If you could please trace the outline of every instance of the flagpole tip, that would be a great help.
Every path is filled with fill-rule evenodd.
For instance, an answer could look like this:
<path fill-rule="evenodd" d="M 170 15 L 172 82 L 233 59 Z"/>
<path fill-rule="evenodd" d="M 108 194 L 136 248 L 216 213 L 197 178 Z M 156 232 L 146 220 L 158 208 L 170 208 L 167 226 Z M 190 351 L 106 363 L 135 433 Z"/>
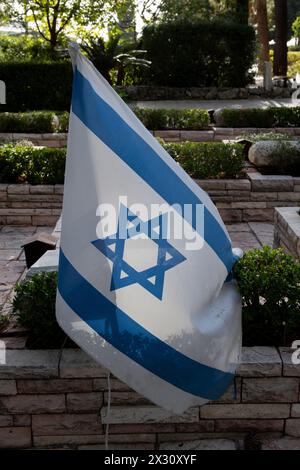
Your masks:
<path fill-rule="evenodd" d="M 73 67 L 73 69 L 76 65 L 78 54 L 80 54 L 80 49 L 79 44 L 73 41 L 70 41 L 68 45 L 68 49 L 70 57 L 71 57 Z"/>

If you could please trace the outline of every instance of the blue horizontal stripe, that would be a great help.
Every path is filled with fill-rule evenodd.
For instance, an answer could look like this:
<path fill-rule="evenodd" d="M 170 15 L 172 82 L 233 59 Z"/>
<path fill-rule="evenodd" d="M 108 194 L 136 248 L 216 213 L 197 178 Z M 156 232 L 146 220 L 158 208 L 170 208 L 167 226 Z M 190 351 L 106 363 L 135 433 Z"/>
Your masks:
<path fill-rule="evenodd" d="M 131 318 L 96 289 L 84 278 L 80 275 L 61 250 L 60 255 L 58 289 L 61 296 L 73 311 L 97 333 L 117 349 L 134 361 L 157 376 L 185 392 L 211 400 L 219 398 L 226 390 L 233 379 L 233 375 L 202 364 L 184 355 L 156 337 Z M 187 342 L 190 338 L 182 337 L 179 342 Z"/>
<path fill-rule="evenodd" d="M 203 204 L 198 196 L 194 193 L 156 152 L 121 118 L 119 114 L 96 93 L 87 79 L 76 69 L 74 78 L 72 102 L 72 112 L 101 140 L 166 201 L 170 205 L 180 205 L 182 213 L 184 204 Z M 235 262 L 230 241 L 222 227 L 209 210 L 204 205 L 204 239 L 212 248 L 226 267 L 229 273 Z M 196 229 L 195 220 L 192 228 Z"/>

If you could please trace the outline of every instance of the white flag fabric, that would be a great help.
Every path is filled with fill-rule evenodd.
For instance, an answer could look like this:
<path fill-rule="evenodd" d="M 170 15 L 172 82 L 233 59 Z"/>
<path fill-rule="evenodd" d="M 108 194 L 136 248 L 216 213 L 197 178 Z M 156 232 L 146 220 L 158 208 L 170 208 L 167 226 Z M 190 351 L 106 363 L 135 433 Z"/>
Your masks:
<path fill-rule="evenodd" d="M 228 233 L 216 208 L 208 196 L 182 169 L 169 155 L 89 61 L 72 45 L 71 52 L 74 69 L 74 80 L 69 128 L 63 208 L 61 244 L 56 312 L 58 322 L 68 335 L 84 350 L 121 380 L 156 404 L 175 413 L 220 397 L 232 382 L 239 357 L 241 340 L 241 301 L 234 281 L 230 281 L 230 273 L 236 260 Z"/>

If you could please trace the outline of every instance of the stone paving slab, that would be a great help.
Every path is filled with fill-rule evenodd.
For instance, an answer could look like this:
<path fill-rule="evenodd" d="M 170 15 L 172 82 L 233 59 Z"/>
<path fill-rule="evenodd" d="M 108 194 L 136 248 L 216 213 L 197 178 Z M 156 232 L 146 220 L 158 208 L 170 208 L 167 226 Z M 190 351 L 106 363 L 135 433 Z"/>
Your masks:
<path fill-rule="evenodd" d="M 274 227 L 273 224 L 268 223 L 250 222 L 249 225 L 252 231 L 253 231 L 261 245 L 266 245 L 273 246 L 274 231 Z"/>
<path fill-rule="evenodd" d="M 261 248 L 261 244 L 260 243 L 254 234 L 250 232 L 231 232 L 230 235 L 232 242 L 234 248 L 240 248 L 244 251 L 248 251 L 249 249 L 256 248 Z"/>
<path fill-rule="evenodd" d="M 10 309 L 10 299 L 12 295 L 14 286 L 22 277 L 26 267 L 24 251 L 21 246 L 27 238 L 37 233 L 44 232 L 51 233 L 53 228 L 41 226 L 40 227 L 16 226 L 10 226 L 8 225 L 0 227 L 0 312 L 5 313 L 9 313 Z"/>
<path fill-rule="evenodd" d="M 236 223 L 234 224 L 226 224 L 227 229 L 229 233 L 244 232 L 250 232 L 251 230 L 250 225 L 247 223 Z"/>

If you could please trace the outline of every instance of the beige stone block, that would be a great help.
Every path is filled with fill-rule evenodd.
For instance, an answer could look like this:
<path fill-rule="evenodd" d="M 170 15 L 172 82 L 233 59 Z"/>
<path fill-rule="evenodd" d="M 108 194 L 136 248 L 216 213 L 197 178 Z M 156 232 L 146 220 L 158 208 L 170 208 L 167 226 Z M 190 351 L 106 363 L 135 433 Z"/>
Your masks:
<path fill-rule="evenodd" d="M 81 350 L 71 349 L 65 349 L 63 351 L 60 363 L 60 378 L 96 378 L 98 377 L 103 378 L 103 377 L 107 378 L 107 370 L 102 367 Z"/>
<path fill-rule="evenodd" d="M 135 392 L 131 391 L 132 392 L 112 392 L 111 395 L 111 405 L 125 406 L 130 405 L 151 405 L 151 402 L 149 400 Z M 104 397 L 104 404 L 107 405 L 108 403 L 108 392 L 105 392 Z"/>
<path fill-rule="evenodd" d="M 291 412 L 291 416 L 296 418 L 300 418 L 300 403 L 294 403 L 296 404 L 292 404 Z"/>
<path fill-rule="evenodd" d="M 19 413 L 23 414 L 30 413 L 28 414 L 35 413 L 37 414 L 42 413 L 59 413 L 65 411 L 65 398 L 63 394 L 43 395 L 20 395 L 22 394 L 10 397 L 0 397 L 0 409 L 5 411 L 9 413 Z"/>
<path fill-rule="evenodd" d="M 278 432 L 282 432 L 284 428 L 284 419 L 221 419 L 216 419 L 215 422 L 215 427 L 214 431 L 217 432 L 233 433 L 240 432 Z"/>
<path fill-rule="evenodd" d="M 282 363 L 279 354 L 275 348 L 269 347 L 260 346 L 258 347 L 243 347 L 241 361 L 238 370 L 238 375 L 245 377 L 258 377 L 281 376 L 282 370 Z"/>
<path fill-rule="evenodd" d="M 58 369 L 59 351 L 55 350 L 6 350 L 6 363 L 1 365 L 0 370 L 0 379 L 12 379 L 19 378 L 23 379 L 36 378 L 50 378 L 58 376 Z"/>
<path fill-rule="evenodd" d="M 280 355 L 282 359 L 283 367 L 283 375 L 285 376 L 296 377 L 300 377 L 300 364 L 293 364 L 292 361 L 292 354 L 296 351 L 290 348 L 285 348 L 281 347 L 283 348 L 279 348 Z"/>
<path fill-rule="evenodd" d="M 0 396 L 3 395 L 15 395 L 17 394 L 16 381 L 14 380 L 0 380 Z"/>
<path fill-rule="evenodd" d="M 87 392 L 92 391 L 93 387 L 93 379 L 52 379 L 46 380 L 18 380 L 17 384 L 19 393 L 28 394 L 40 394 L 76 392 Z"/>
<path fill-rule="evenodd" d="M 170 423 L 199 422 L 199 412 L 198 408 L 191 408 L 182 415 L 174 415 L 160 408 L 152 406 L 138 407 L 126 406 L 128 407 L 115 406 L 110 409 L 109 417 L 107 419 L 107 408 L 102 408 L 101 413 L 102 421 L 104 424 L 108 421 L 112 424 L 118 424 L 122 423 L 126 424 L 151 423 Z"/>
<path fill-rule="evenodd" d="M 7 225 L 32 225 L 32 219 L 30 215 L 23 216 L 19 216 L 15 215 L 16 216 L 8 216 L 6 217 L 6 221 Z"/>
<path fill-rule="evenodd" d="M 40 215 L 33 215 L 32 218 L 32 225 L 37 226 L 54 226 L 57 220 L 57 216 L 50 215 L 46 216 Z"/>
<path fill-rule="evenodd" d="M 94 413 L 90 414 L 64 414 L 42 415 L 34 415 L 32 418 L 32 427 L 34 435 L 44 436 L 51 435 L 57 436 L 70 435 L 85 435 L 102 434 L 103 430 L 100 417 L 98 413 Z"/>
<path fill-rule="evenodd" d="M 27 448 L 31 447 L 31 431 L 30 427 L 8 427 L 4 428 L 0 428 L 0 448 L 4 449 L 8 449 L 13 448 L 13 449 L 22 448 Z"/>
<path fill-rule="evenodd" d="M 290 404 L 230 404 L 220 405 L 216 404 L 217 405 L 205 405 L 200 408 L 200 414 L 201 418 L 218 419 L 233 418 L 242 419 L 258 419 L 277 418 L 277 419 L 289 417 L 290 411 Z"/>
<path fill-rule="evenodd" d="M 10 194 L 29 194 L 29 191 L 30 185 L 26 184 L 11 184 L 7 186 L 7 193 Z"/>
<path fill-rule="evenodd" d="M 54 185 L 30 185 L 30 193 L 33 194 L 53 194 L 54 192 Z"/>
<path fill-rule="evenodd" d="M 255 221 L 266 222 L 271 222 L 273 221 L 274 213 L 273 209 L 244 209 L 243 211 L 243 215 L 242 220 L 245 222 Z"/>
<path fill-rule="evenodd" d="M 81 411 L 88 412 L 99 411 L 103 403 L 103 394 L 99 392 L 88 392 L 86 393 L 68 393 L 66 396 L 66 400 L 67 408 L 69 412 L 83 412 Z"/>
<path fill-rule="evenodd" d="M 299 394 L 299 380 L 295 378 L 278 377 L 274 378 L 267 377 L 269 378 L 255 378 L 243 379 L 242 394 L 242 401 L 244 402 L 261 403 L 276 402 L 278 403 L 297 402 Z"/>
<path fill-rule="evenodd" d="M 285 432 L 287 436 L 300 437 L 300 419 L 287 419 L 286 422 Z"/>

